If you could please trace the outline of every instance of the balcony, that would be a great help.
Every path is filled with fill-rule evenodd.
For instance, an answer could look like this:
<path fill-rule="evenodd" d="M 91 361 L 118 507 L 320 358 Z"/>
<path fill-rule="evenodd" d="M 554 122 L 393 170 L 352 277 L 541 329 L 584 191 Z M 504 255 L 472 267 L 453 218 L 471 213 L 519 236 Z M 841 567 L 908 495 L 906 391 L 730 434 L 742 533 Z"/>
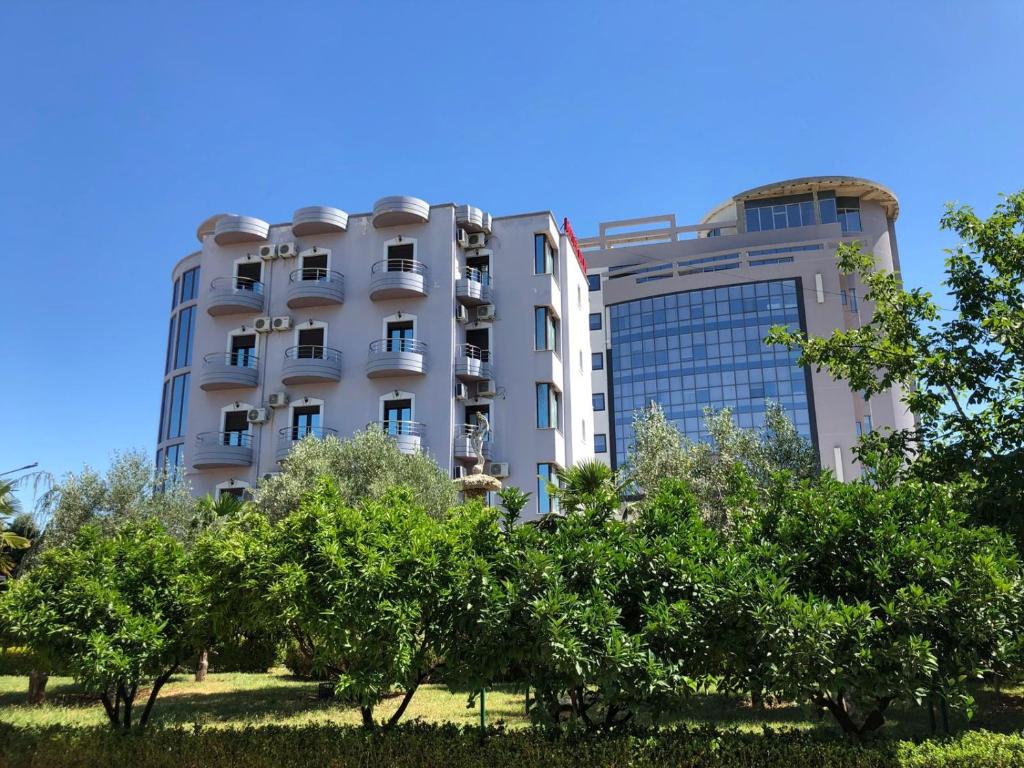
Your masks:
<path fill-rule="evenodd" d="M 422 375 L 426 373 L 426 356 L 427 346 L 422 342 L 412 339 L 389 338 L 374 341 L 370 344 L 366 368 L 367 377 L 372 378 L 395 376 Z"/>
<path fill-rule="evenodd" d="M 267 222 L 254 217 L 230 214 L 219 217 L 214 225 L 214 240 L 219 245 L 231 245 L 241 243 L 266 241 L 270 226 Z"/>
<path fill-rule="evenodd" d="M 375 228 L 382 228 L 392 226 L 426 223 L 429 219 L 430 205 L 425 201 L 416 197 L 398 195 L 384 197 L 374 202 L 372 222 Z"/>
<path fill-rule="evenodd" d="M 288 348 L 285 352 L 285 358 L 282 368 L 282 384 L 324 383 L 341 381 L 341 354 L 339 350 L 317 345 L 300 345 Z"/>
<path fill-rule="evenodd" d="M 232 351 L 234 352 L 206 354 L 203 358 L 203 366 L 199 376 L 199 387 L 205 391 L 233 389 L 254 388 L 258 383 L 258 357 L 245 351 Z"/>
<path fill-rule="evenodd" d="M 215 316 L 234 314 L 259 314 L 263 312 L 264 302 L 263 283 L 254 279 L 241 277 L 220 277 L 212 281 L 207 304 L 207 311 L 210 315 Z"/>
<path fill-rule="evenodd" d="M 474 306 L 483 304 L 492 303 L 492 295 L 490 283 L 490 274 L 468 266 L 463 272 L 463 277 L 456 280 L 455 291 L 457 300 L 468 306 Z"/>
<path fill-rule="evenodd" d="M 299 442 L 308 437 L 316 439 L 322 439 L 329 436 L 337 437 L 337 431 L 330 428 L 293 426 L 279 430 L 275 454 L 276 461 L 281 462 L 286 459 L 292 448 Z"/>
<path fill-rule="evenodd" d="M 472 434 L 477 425 L 467 424 L 457 425 L 456 435 L 454 441 L 454 455 L 456 459 L 467 461 L 475 461 L 479 458 L 476 454 L 472 439 Z M 489 460 L 491 457 L 491 448 L 489 440 L 484 442 L 483 447 L 484 458 Z"/>
<path fill-rule="evenodd" d="M 465 382 L 472 382 L 492 378 L 491 357 L 489 350 L 485 350 L 471 344 L 463 344 L 456 347 L 455 370 L 456 377 Z"/>
<path fill-rule="evenodd" d="M 427 296 L 427 266 L 420 261 L 405 259 L 386 259 L 375 263 L 371 266 L 370 299 L 375 300 L 397 298 L 422 297 Z"/>
<path fill-rule="evenodd" d="M 286 303 L 289 308 L 296 308 L 317 306 L 340 305 L 344 303 L 344 276 L 340 273 L 321 268 L 301 268 L 290 273 L 286 297 Z"/>
<path fill-rule="evenodd" d="M 477 207 L 469 205 L 460 205 L 455 207 L 455 215 L 457 226 L 469 232 L 484 232 L 490 235 L 491 229 L 491 216 Z"/>
<path fill-rule="evenodd" d="M 401 420 L 385 420 L 378 423 L 385 434 L 394 439 L 400 451 L 404 453 L 416 453 L 422 450 L 422 436 L 426 426 L 420 422 Z"/>
<path fill-rule="evenodd" d="M 348 214 L 340 209 L 328 206 L 308 206 L 296 210 L 293 215 L 292 224 L 292 234 L 298 237 L 321 234 L 331 234 L 346 231 L 348 222 Z"/>
<path fill-rule="evenodd" d="M 252 437 L 249 431 L 231 431 L 229 432 L 205 432 L 197 435 L 192 461 L 193 468 L 198 470 L 231 467 L 247 467 L 252 465 L 253 454 L 251 442 Z"/>

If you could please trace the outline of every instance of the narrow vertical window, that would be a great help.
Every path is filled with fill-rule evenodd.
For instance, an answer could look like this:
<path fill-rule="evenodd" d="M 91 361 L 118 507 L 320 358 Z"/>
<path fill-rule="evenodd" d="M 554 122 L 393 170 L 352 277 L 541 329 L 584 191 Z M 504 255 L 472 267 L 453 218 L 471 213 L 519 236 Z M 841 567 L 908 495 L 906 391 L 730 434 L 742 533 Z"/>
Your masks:
<path fill-rule="evenodd" d="M 558 512 L 558 499 L 550 494 L 548 487 L 548 483 L 557 483 L 557 474 L 556 465 L 549 463 L 542 463 L 537 465 L 537 478 L 538 476 L 537 489 L 538 511 L 541 515 Z"/>

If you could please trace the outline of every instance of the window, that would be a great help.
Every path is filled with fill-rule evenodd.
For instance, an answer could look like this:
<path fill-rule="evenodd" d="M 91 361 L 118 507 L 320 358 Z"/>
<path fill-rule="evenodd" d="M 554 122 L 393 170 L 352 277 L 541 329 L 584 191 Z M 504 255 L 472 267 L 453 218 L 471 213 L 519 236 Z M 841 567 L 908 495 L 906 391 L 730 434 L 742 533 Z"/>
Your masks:
<path fill-rule="evenodd" d="M 198 288 L 200 268 L 196 267 L 185 272 L 182 276 L 180 302 L 186 302 L 196 299 L 198 292 Z"/>
<path fill-rule="evenodd" d="M 398 435 L 411 434 L 413 412 L 411 398 L 400 398 L 402 399 L 385 400 L 382 407 L 383 427 L 386 434 L 394 436 Z"/>
<path fill-rule="evenodd" d="M 747 231 L 751 232 L 807 226 L 815 224 L 813 197 L 809 194 L 803 194 L 745 202 L 745 218 Z"/>
<path fill-rule="evenodd" d="M 598 352 L 599 353 L 592 353 L 592 370 L 602 370 L 604 367 L 604 358 L 602 353 Z"/>
<path fill-rule="evenodd" d="M 297 357 L 305 359 L 324 359 L 325 355 L 325 328 L 321 326 L 319 327 L 307 328 L 299 329 L 297 333 Z"/>
<path fill-rule="evenodd" d="M 173 438 L 180 437 L 184 434 L 187 417 L 190 377 L 189 372 L 173 378 L 171 383 L 170 392 L 170 402 L 168 410 L 168 420 L 166 432 L 166 438 Z"/>
<path fill-rule="evenodd" d="M 258 261 L 251 262 L 236 262 L 235 289 L 241 291 L 247 290 L 257 292 L 262 292 L 262 264 Z"/>
<path fill-rule="evenodd" d="M 291 433 L 291 440 L 300 440 L 308 435 L 317 433 L 321 425 L 321 409 L 319 405 L 306 405 L 292 408 Z"/>
<path fill-rule="evenodd" d="M 302 257 L 302 265 L 299 278 L 303 281 L 323 281 L 328 280 L 328 255 L 325 251 L 324 253 L 309 254 Z"/>
<path fill-rule="evenodd" d="M 223 414 L 223 426 L 221 444 L 228 446 L 251 447 L 251 427 L 248 421 L 248 412 L 245 408 L 236 410 L 226 410 Z"/>
<path fill-rule="evenodd" d="M 558 352 L 559 348 L 559 320 L 551 308 L 539 306 L 535 308 L 535 351 L 545 350 Z"/>
<path fill-rule="evenodd" d="M 397 322 L 388 322 L 386 326 L 386 352 L 393 352 L 412 351 L 414 346 L 414 332 L 415 326 L 413 321 L 401 321 Z"/>
<path fill-rule="evenodd" d="M 490 276 L 490 257 L 486 255 L 477 255 L 475 256 L 467 256 L 466 261 L 466 269 L 465 274 L 466 278 L 474 281 L 479 282 L 483 285 L 491 285 Z"/>
<path fill-rule="evenodd" d="M 594 393 L 592 396 L 592 407 L 594 411 L 606 411 L 605 394 L 603 393 Z"/>
<path fill-rule="evenodd" d="M 535 234 L 535 274 L 548 274 L 555 275 L 556 271 L 556 265 L 555 252 L 552 248 L 547 236 L 543 234 Z"/>
<path fill-rule="evenodd" d="M 557 465 L 549 463 L 542 463 L 537 465 L 537 492 L 538 510 L 539 514 L 557 513 L 558 509 L 558 499 L 550 494 L 548 488 L 548 483 L 557 484 Z"/>
<path fill-rule="evenodd" d="M 415 251 L 415 244 L 411 242 L 389 245 L 387 248 L 387 271 L 392 272 L 398 271 L 405 272 L 414 271 L 415 267 L 414 261 Z"/>
<path fill-rule="evenodd" d="M 192 351 L 192 345 L 195 321 L 195 306 L 180 310 L 175 349 L 175 357 L 174 368 L 181 368 L 191 365 Z"/>
<path fill-rule="evenodd" d="M 160 468 L 164 470 L 169 478 L 177 477 L 183 463 L 183 449 L 184 445 L 180 443 L 167 446 L 165 455 L 164 464 Z"/>
<path fill-rule="evenodd" d="M 536 383 L 536 426 L 540 429 L 556 429 L 560 427 L 561 394 L 555 386 L 549 383 Z"/>
<path fill-rule="evenodd" d="M 174 283 L 172 291 L 172 304 L 171 306 L 172 310 L 176 307 L 179 301 L 181 279 L 179 277 Z"/>
<path fill-rule="evenodd" d="M 837 205 L 834 192 L 828 191 L 818 193 L 818 205 L 820 220 L 821 224 L 833 223 L 837 223 Z"/>
<path fill-rule="evenodd" d="M 247 367 L 255 367 L 257 362 L 256 353 L 257 339 L 256 334 L 238 334 L 231 337 L 231 347 L 229 359 L 229 364 L 234 366 Z"/>
<path fill-rule="evenodd" d="M 590 330 L 601 330 L 602 326 L 602 313 L 590 313 L 589 318 L 589 322 Z"/>
<path fill-rule="evenodd" d="M 592 274 L 587 276 L 588 285 L 589 291 L 593 292 L 601 290 L 601 279 L 600 274 Z"/>
<path fill-rule="evenodd" d="M 217 498 L 219 499 L 228 496 L 241 500 L 243 499 L 246 491 L 245 487 L 239 486 L 232 486 L 234 487 L 217 488 Z"/>
<path fill-rule="evenodd" d="M 595 453 L 607 453 L 607 434 L 599 433 L 594 435 L 594 449 Z"/>
<path fill-rule="evenodd" d="M 853 232 L 861 232 L 862 230 L 859 199 L 854 197 L 837 197 L 835 202 L 836 206 L 837 218 L 844 233 Z"/>
<path fill-rule="evenodd" d="M 175 327 L 177 317 L 176 315 L 171 317 L 169 325 L 166 356 L 165 367 L 165 373 L 170 372 L 173 359 Z"/>

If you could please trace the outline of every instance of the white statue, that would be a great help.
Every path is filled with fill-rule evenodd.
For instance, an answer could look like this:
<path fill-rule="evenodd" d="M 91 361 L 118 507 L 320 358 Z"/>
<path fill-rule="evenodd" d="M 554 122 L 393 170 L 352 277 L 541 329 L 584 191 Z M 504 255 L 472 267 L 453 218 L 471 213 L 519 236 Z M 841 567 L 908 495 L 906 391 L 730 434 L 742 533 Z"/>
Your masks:
<path fill-rule="evenodd" d="M 476 425 L 471 427 L 469 435 L 476 459 L 471 475 L 479 475 L 483 474 L 485 464 L 484 449 L 484 445 L 490 434 L 491 430 L 488 418 L 482 413 L 476 413 Z"/>

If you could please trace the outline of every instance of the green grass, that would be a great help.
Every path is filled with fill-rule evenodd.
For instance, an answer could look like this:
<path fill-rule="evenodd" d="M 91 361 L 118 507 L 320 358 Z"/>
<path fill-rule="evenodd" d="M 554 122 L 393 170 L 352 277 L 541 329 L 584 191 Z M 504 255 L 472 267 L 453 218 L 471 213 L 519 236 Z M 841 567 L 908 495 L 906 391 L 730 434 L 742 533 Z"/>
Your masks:
<path fill-rule="evenodd" d="M 197 685 L 188 674 L 176 676 L 164 687 L 154 710 L 154 722 L 186 727 L 236 728 L 267 725 L 359 725 L 358 709 L 317 698 L 317 683 L 295 679 L 280 668 L 268 674 L 227 673 L 210 675 L 206 682 Z M 764 729 L 837 732 L 830 718 L 806 706 L 780 704 L 756 713 L 738 697 L 716 694 L 693 696 L 671 712 L 659 713 L 658 722 L 699 726 L 705 725 L 756 733 Z M 0 721 L 17 727 L 55 725 L 80 728 L 106 724 L 101 704 L 66 677 L 52 677 L 48 685 L 46 704 L 32 708 L 25 704 L 27 677 L 0 676 Z M 1007 687 L 998 693 L 987 685 L 978 685 L 974 692 L 977 702 L 976 715 L 970 722 L 960 713 L 950 713 L 953 731 L 981 729 L 1004 733 L 1024 731 L 1024 687 Z M 478 707 L 467 708 L 467 694 L 453 693 L 438 685 L 425 685 L 416 693 L 403 720 L 472 725 L 478 723 Z M 486 693 L 488 724 L 504 723 L 509 729 L 527 726 L 523 695 L 503 688 Z M 928 710 L 918 707 L 892 707 L 887 717 L 886 737 L 909 738 L 929 735 Z M 387 717 L 398 704 L 397 696 L 380 706 L 377 713 L 379 718 Z"/>

